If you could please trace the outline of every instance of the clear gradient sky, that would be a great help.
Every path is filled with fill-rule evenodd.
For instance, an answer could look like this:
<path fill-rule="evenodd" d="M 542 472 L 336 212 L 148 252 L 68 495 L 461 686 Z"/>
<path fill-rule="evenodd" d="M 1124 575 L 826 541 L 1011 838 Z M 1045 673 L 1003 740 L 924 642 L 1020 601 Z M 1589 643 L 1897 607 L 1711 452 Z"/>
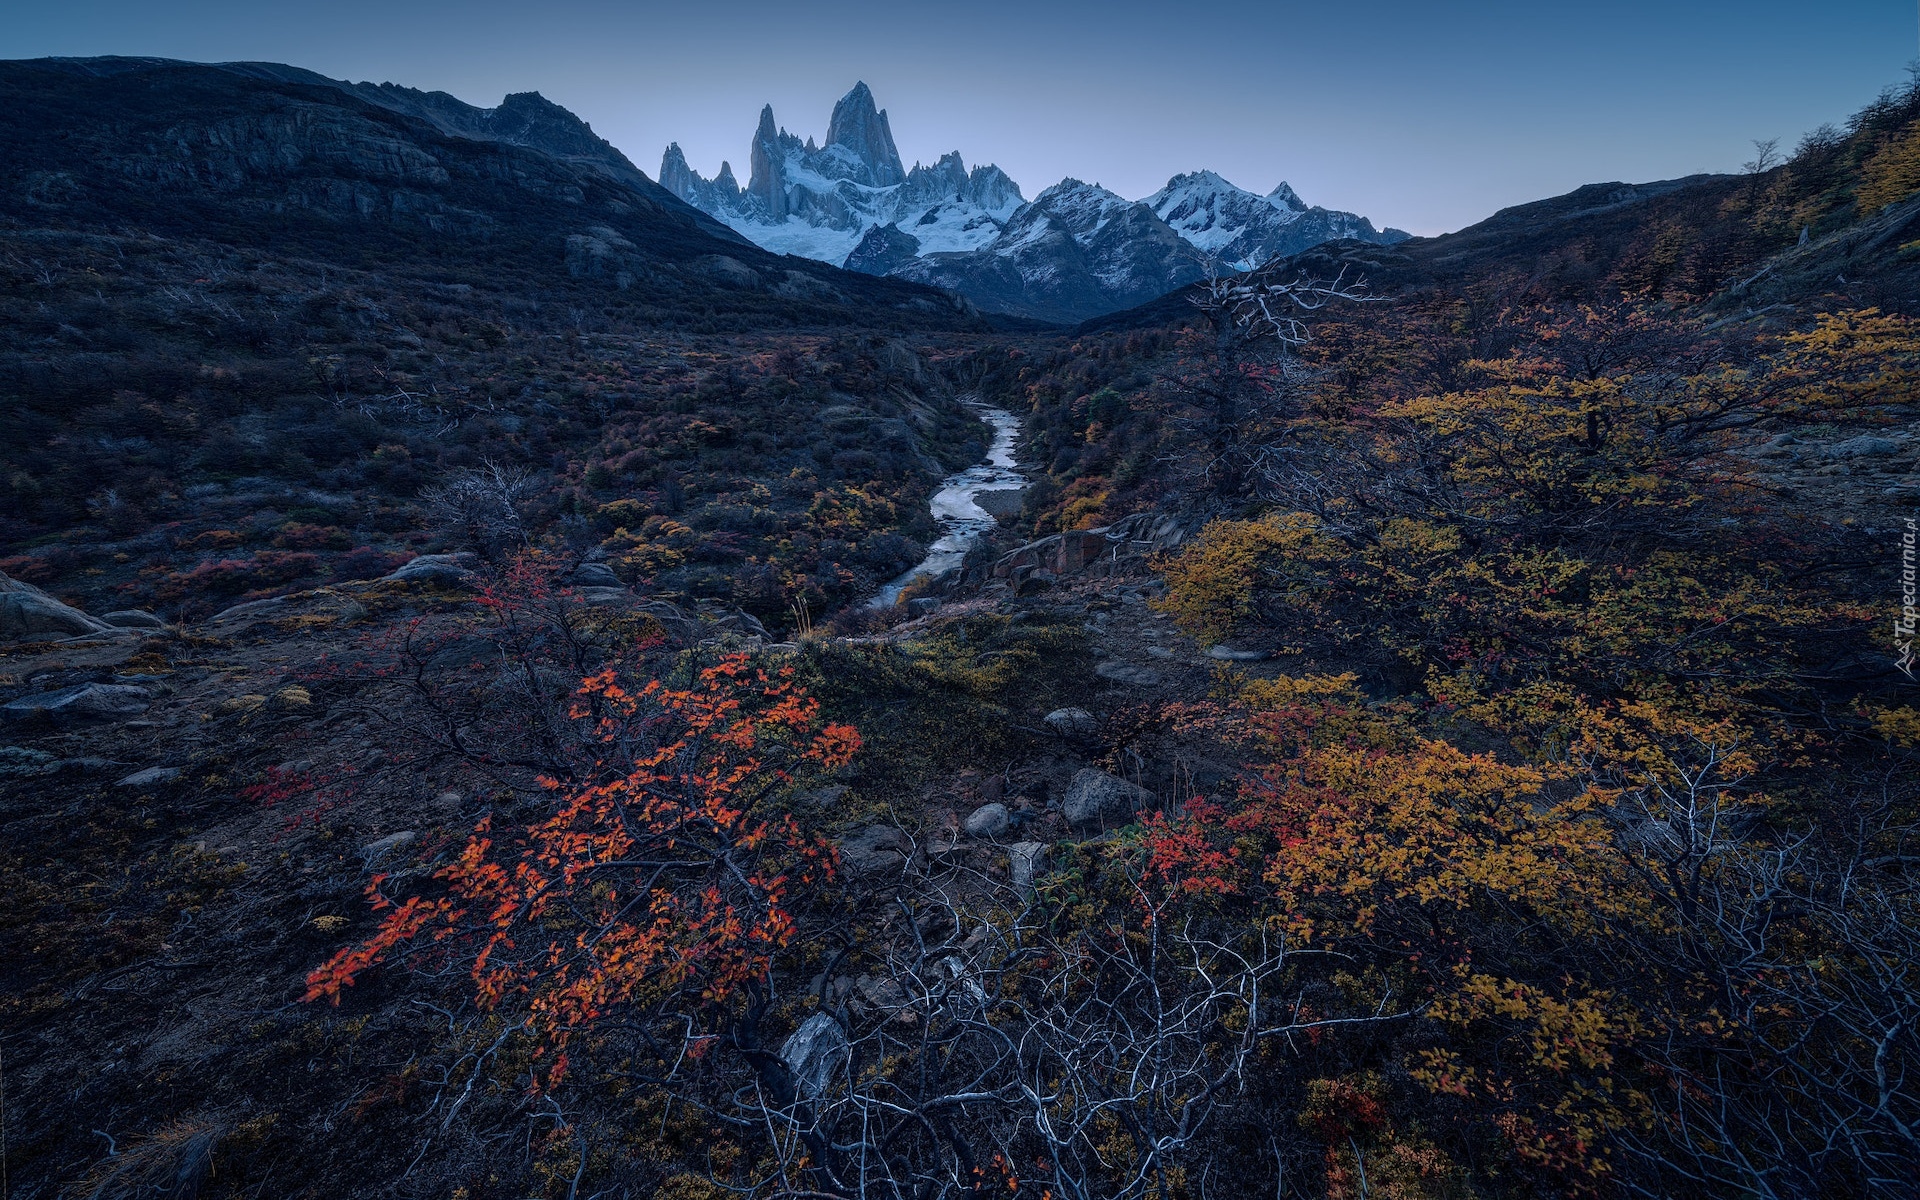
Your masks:
<path fill-rule="evenodd" d="M 859 78 L 872 86 L 909 164 L 958 148 L 968 163 L 998 162 L 1030 196 L 1068 174 L 1139 199 L 1180 171 L 1205 167 L 1260 193 L 1287 179 L 1306 200 L 1428 235 L 1465 226 L 1506 205 L 1560 193 L 1586 182 L 1653 179 L 1738 168 L 1756 138 L 1780 137 L 1785 148 L 1820 121 L 1839 121 L 1903 75 L 1917 50 L 1917 0 L 1616 0 L 1456 3 L 1218 0 L 1089 3 L 1031 0 L 854 3 L 843 0 L 681 0 L 672 4 L 586 0 L 330 0 L 292 4 L 258 0 L 0 0 L 0 58 L 109 54 L 290 62 L 331 76 L 438 89 L 485 106 L 511 91 L 537 90 L 581 115 L 651 175 L 670 139 L 708 176 L 727 158 L 745 183 L 747 145 L 762 103 L 793 133 L 823 137 L 831 104 Z"/>

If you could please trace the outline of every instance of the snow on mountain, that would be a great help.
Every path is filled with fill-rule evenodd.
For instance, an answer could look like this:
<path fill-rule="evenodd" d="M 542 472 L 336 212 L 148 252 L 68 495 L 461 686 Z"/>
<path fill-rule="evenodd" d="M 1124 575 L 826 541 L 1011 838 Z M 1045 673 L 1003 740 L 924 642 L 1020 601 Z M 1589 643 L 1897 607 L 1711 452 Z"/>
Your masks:
<path fill-rule="evenodd" d="M 884 110 L 879 110 L 868 86 L 860 82 L 835 105 L 824 146 L 803 140 L 777 125 L 770 106 L 763 108 L 750 148 L 748 186 L 740 188 L 727 162 L 712 181 L 691 170 L 677 143 L 666 148 L 659 181 L 673 193 L 767 249 L 837 263 L 847 260 L 871 230 L 896 225 L 920 247 L 914 253 L 958 252 L 982 246 L 997 237 L 1005 221 L 1023 202 L 1017 185 L 995 166 L 978 166 L 969 171 L 957 151 L 930 165 L 904 169 Z"/>
<path fill-rule="evenodd" d="M 1129 201 L 1102 187 L 1068 179 L 1045 191 L 1011 215 L 1000 235 L 985 246 L 961 253 L 925 254 L 891 263 L 886 273 L 961 292 L 984 309 L 1049 320 L 1078 320 L 1143 303 L 1202 276 L 1203 258 L 1141 202 Z M 870 269 L 850 259 L 853 269 Z"/>
<path fill-rule="evenodd" d="M 1144 201 L 1129 201 L 1102 187 L 1067 178 L 1026 204 L 1017 185 L 995 166 L 967 168 L 958 152 L 904 170 L 887 118 L 864 83 L 858 83 L 833 109 L 824 146 L 802 140 L 777 124 L 770 106 L 763 108 L 750 148 L 748 184 L 742 189 L 727 162 L 711 181 L 693 171 L 676 143 L 663 156 L 659 181 L 666 189 L 766 249 L 832 262 L 875 275 L 895 275 L 956 290 L 986 309 L 1055 320 L 1078 320 L 1146 302 L 1218 268 L 1242 271 L 1341 237 L 1391 245 L 1410 236 L 1395 229 L 1377 230 L 1365 216 L 1306 205 L 1284 181 L 1265 197 L 1239 188 L 1210 170 L 1178 175 Z"/>
<path fill-rule="evenodd" d="M 1396 229 L 1376 230 L 1369 220 L 1359 215 L 1307 206 L 1284 181 L 1265 197 L 1239 188 L 1210 170 L 1173 176 L 1165 187 L 1144 202 L 1181 237 L 1235 270 L 1253 269 L 1273 258 L 1294 254 L 1327 241 L 1346 238 L 1391 245 L 1410 236 Z"/>

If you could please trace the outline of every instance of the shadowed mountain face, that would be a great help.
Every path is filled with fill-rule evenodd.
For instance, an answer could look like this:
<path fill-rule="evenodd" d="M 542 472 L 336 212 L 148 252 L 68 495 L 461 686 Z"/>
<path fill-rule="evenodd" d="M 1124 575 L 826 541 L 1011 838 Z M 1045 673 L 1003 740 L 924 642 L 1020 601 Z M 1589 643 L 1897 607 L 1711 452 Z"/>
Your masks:
<path fill-rule="evenodd" d="M 446 272 L 478 271 L 495 283 L 592 285 L 642 304 L 778 313 L 782 323 L 845 320 L 864 309 L 914 322 L 961 317 L 949 299 L 917 287 L 775 258 L 661 189 L 569 112 L 532 93 L 512 96 L 496 109 L 478 109 L 446 96 L 387 85 L 347 84 L 276 64 L 196 65 L 140 58 L 0 63 L 0 101 L 10 118 L 0 130 L 0 188 L 13 228 L 133 228 L 366 267 L 411 265 Z"/>

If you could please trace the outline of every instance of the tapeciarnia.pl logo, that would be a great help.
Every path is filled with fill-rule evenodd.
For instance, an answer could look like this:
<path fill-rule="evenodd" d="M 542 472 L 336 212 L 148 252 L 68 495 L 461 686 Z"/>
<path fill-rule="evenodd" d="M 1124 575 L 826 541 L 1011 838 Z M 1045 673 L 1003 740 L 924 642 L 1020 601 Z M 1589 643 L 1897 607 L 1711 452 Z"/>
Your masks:
<path fill-rule="evenodd" d="M 1896 648 L 1900 653 L 1894 665 L 1910 679 L 1914 679 L 1914 642 L 1917 621 L 1920 621 L 1920 611 L 1916 607 L 1916 552 L 1917 518 L 1910 517 L 1905 520 L 1902 538 L 1901 571 L 1901 607 L 1894 626 Z"/>

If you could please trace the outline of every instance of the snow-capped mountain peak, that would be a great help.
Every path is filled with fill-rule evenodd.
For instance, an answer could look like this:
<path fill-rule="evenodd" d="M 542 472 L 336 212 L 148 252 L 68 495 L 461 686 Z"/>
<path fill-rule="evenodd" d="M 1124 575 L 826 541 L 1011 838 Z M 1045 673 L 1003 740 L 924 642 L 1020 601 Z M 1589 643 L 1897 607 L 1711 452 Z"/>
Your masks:
<path fill-rule="evenodd" d="M 859 82 L 835 106 L 828 127 L 826 150 L 836 162 L 846 164 L 848 174 L 839 176 L 877 187 L 894 186 L 904 181 L 905 173 L 884 111 L 878 110 L 871 92 L 865 82 Z"/>
<path fill-rule="evenodd" d="M 968 168 L 957 152 L 945 155 L 935 165 L 904 169 L 885 113 L 864 83 L 858 83 L 834 106 L 824 144 L 799 138 L 778 125 L 770 106 L 764 107 L 750 146 L 751 177 L 744 192 L 732 183 L 730 170 L 708 182 L 691 169 L 677 146 L 669 146 L 662 159 L 661 180 L 669 190 L 768 249 L 840 263 L 861 244 L 868 231 L 891 225 L 911 233 L 888 242 L 892 256 L 909 241 L 918 247 L 915 253 L 955 252 L 979 248 L 998 236 L 1005 221 L 1024 202 L 1017 185 L 995 166 Z"/>
<path fill-rule="evenodd" d="M 1306 205 L 1285 181 L 1264 196 L 1239 188 L 1212 171 L 1197 171 L 1172 177 L 1164 188 L 1145 201 L 1156 214 L 1187 241 L 1234 269 L 1251 269 L 1275 257 L 1289 255 L 1335 238 L 1352 238 L 1389 244 L 1407 236 L 1394 230 L 1378 231 L 1365 217 Z"/>
<path fill-rule="evenodd" d="M 670 191 L 767 249 L 843 264 L 851 269 L 916 279 L 962 292 L 985 309 L 1053 319 L 1078 319 L 1144 302 L 1198 278 L 1211 264 L 1244 270 L 1338 237 L 1390 243 L 1408 236 L 1395 230 L 1378 230 L 1363 216 L 1308 206 L 1284 181 L 1264 196 L 1239 188 L 1212 170 L 1175 175 L 1158 193 L 1136 202 L 1094 183 L 1066 178 L 1026 203 L 1014 181 L 993 165 L 968 168 L 958 151 L 904 170 L 885 111 L 865 83 L 858 83 L 834 106 L 822 144 L 779 126 L 770 106 L 763 108 L 750 145 L 750 177 L 742 190 L 726 164 L 711 181 L 694 172 L 677 143 L 666 148 L 659 179 Z"/>

